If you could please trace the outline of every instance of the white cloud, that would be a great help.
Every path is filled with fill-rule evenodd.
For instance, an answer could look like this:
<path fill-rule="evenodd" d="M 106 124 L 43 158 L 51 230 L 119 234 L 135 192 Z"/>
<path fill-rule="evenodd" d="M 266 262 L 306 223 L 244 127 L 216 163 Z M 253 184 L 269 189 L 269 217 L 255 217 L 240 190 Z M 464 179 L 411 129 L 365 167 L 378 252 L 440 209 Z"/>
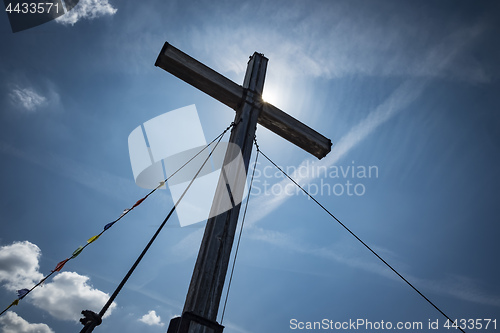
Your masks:
<path fill-rule="evenodd" d="M 148 325 L 153 326 L 153 325 L 160 326 L 164 326 L 164 323 L 161 322 L 161 317 L 156 314 L 155 310 L 151 310 L 146 314 L 144 315 L 138 320 Z"/>
<path fill-rule="evenodd" d="M 8 311 L 0 318 L 0 325 L 2 325 L 2 333 L 55 333 L 48 325 L 42 323 L 34 324 L 28 322 L 14 312 Z"/>
<path fill-rule="evenodd" d="M 81 311 L 86 309 L 93 310 L 100 310 L 109 298 L 109 295 L 99 290 L 93 288 L 88 283 L 89 277 L 81 275 L 75 272 L 62 272 L 55 276 L 51 282 L 47 283 L 42 287 L 36 289 L 32 292 L 31 299 L 34 305 L 49 312 L 54 317 L 65 320 L 74 320 L 78 322 L 81 317 Z M 112 304 L 106 313 L 105 317 L 110 315 L 116 304 Z"/>
<path fill-rule="evenodd" d="M 6 289 L 13 291 L 23 288 L 31 287 L 35 283 L 41 280 L 44 276 L 38 271 L 39 267 L 39 260 L 41 252 L 38 246 L 27 241 L 23 241 L 0 247 L 0 282 L 3 283 Z"/>
<path fill-rule="evenodd" d="M 77 22 L 82 19 L 93 19 L 101 17 L 107 15 L 112 15 L 116 13 L 117 9 L 112 6 L 107 0 L 80 0 L 75 7 L 65 14 L 57 18 L 56 22 L 66 25 L 73 25 Z"/>
<path fill-rule="evenodd" d="M 32 88 L 29 87 L 27 88 L 14 87 L 9 94 L 11 101 L 14 105 L 19 106 L 24 109 L 32 112 L 36 110 L 40 106 L 44 106 L 47 102 L 47 98 L 41 95 Z"/>
<path fill-rule="evenodd" d="M 78 321 L 81 317 L 81 311 L 87 309 L 98 310 L 108 301 L 109 295 L 89 285 L 89 277 L 73 272 L 62 272 L 35 289 L 22 300 L 33 303 L 37 307 L 46 311 L 57 319 Z M 41 280 L 44 276 L 38 271 L 41 252 L 38 246 L 27 241 L 23 241 L 0 247 L 0 280 L 6 289 L 13 291 L 24 288 L 30 288 Z M 108 310 L 105 317 L 111 314 L 117 304 L 113 303 Z"/>

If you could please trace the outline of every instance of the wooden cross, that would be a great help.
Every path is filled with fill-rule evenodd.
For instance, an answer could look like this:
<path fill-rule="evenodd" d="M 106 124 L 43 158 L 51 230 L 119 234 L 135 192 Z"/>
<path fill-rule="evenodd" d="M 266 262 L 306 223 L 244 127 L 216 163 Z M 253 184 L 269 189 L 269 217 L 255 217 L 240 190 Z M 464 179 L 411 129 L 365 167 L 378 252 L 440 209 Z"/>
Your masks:
<path fill-rule="evenodd" d="M 240 146 L 245 169 L 248 169 L 257 122 L 320 159 L 330 153 L 332 143 L 329 139 L 272 105 L 261 100 L 268 59 L 263 54 L 255 53 L 250 57 L 242 87 L 169 44 L 165 43 L 156 61 L 155 65 L 165 70 L 237 111 L 229 142 Z M 217 328 L 216 319 L 229 261 L 241 204 L 237 204 L 231 209 L 208 219 L 183 311 L 182 317 L 175 323 L 171 323 L 168 332 L 187 332 L 188 321 L 194 321 L 203 327 L 211 326 L 212 332 L 222 332 L 222 326 Z M 222 211 L 216 208 L 227 191 L 226 182 L 221 174 L 212 206 L 212 211 Z M 200 332 L 204 330 L 199 326 L 189 332 Z M 224 163 L 233 159 L 227 152 Z"/>

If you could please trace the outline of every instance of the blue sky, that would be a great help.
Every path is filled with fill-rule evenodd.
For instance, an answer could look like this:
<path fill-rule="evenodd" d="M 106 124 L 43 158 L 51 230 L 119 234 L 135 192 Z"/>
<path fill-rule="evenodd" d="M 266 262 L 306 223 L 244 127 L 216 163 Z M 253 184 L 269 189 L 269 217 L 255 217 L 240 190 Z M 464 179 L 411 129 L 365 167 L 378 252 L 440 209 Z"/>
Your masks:
<path fill-rule="evenodd" d="M 134 183 L 127 143 L 128 136 L 138 125 L 166 112 L 195 103 L 207 141 L 216 136 L 233 120 L 234 111 L 153 65 L 165 40 L 241 85 L 248 58 L 255 50 L 269 57 L 264 98 L 333 140 L 332 152 L 320 161 L 260 126 L 256 133 L 261 149 L 279 165 L 290 170 L 332 212 L 452 318 L 500 320 L 498 217 L 500 122 L 498 19 L 500 7 L 496 1 L 238 1 L 82 1 L 60 20 L 12 34 L 6 13 L 0 16 L 0 127 L 1 189 L 0 240 L 0 307 L 5 308 L 16 298 L 16 289 L 29 288 L 104 226 L 148 192 Z M 423 322 L 426 332 L 428 320 L 445 319 L 303 194 L 285 195 L 286 181 L 261 157 L 248 213 L 224 321 L 225 332 L 290 332 L 290 320 L 302 321 L 365 319 L 375 322 Z M 88 308 L 98 312 L 174 203 L 166 190 L 151 197 L 82 253 L 0 319 L 1 332 L 59 332 L 80 331 L 80 311 Z M 203 231 L 203 224 L 180 229 L 176 216 L 165 228 L 96 332 L 166 332 L 170 318 L 181 313 Z M 341 173 L 351 167 L 358 171 L 372 166 L 372 177 Z M 347 194 L 348 181 L 359 192 Z M 316 176 L 314 170 L 329 170 L 327 175 Z"/>

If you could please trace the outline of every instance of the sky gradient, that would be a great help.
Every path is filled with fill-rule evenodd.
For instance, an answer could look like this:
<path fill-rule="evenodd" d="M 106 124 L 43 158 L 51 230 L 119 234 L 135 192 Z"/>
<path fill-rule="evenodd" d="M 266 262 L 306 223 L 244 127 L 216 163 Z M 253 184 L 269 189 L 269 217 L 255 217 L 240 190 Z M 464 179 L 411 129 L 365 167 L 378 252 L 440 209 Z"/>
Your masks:
<path fill-rule="evenodd" d="M 127 143 L 128 135 L 141 124 L 168 111 L 195 104 L 207 142 L 222 132 L 234 118 L 234 111 L 154 65 L 161 48 L 166 41 L 241 85 L 249 56 L 257 51 L 269 58 L 263 98 L 333 140 L 332 152 L 320 161 L 259 125 L 256 134 L 261 150 L 310 191 L 328 209 L 453 319 L 497 319 L 497 330 L 500 325 L 499 213 L 500 89 L 499 2 L 493 1 L 151 1 L 81 0 L 74 9 L 57 20 L 13 34 L 6 14 L 0 15 L 1 54 L 0 59 L 0 310 L 16 299 L 18 289 L 29 288 L 141 197 L 149 192 L 135 185 Z M 336 322 L 364 319 L 374 322 L 423 322 L 423 329 L 408 332 L 443 332 L 443 317 L 307 197 L 298 192 L 284 191 L 294 187 L 260 156 L 223 324 L 227 333 L 293 332 L 289 321 L 312 322 L 327 319 Z M 78 320 L 83 309 L 100 310 L 174 203 L 168 190 L 154 194 L 52 277 L 0 317 L 0 332 L 78 332 L 82 327 Z M 182 228 L 174 215 L 95 332 L 166 332 L 171 317 L 181 313 L 205 224 Z M 429 330 L 427 324 L 439 318 L 440 330 Z"/>

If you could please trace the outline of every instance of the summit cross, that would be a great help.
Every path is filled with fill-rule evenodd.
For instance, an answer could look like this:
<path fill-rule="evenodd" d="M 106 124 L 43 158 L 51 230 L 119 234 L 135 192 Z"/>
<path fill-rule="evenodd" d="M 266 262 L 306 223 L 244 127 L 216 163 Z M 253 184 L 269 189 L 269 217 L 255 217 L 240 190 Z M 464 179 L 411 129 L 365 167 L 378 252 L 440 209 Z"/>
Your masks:
<path fill-rule="evenodd" d="M 255 52 L 249 59 L 243 85 L 234 82 L 169 44 L 165 43 L 154 65 L 163 69 L 235 110 L 236 114 L 229 142 L 237 145 L 241 150 L 245 169 L 247 173 L 257 123 L 263 126 L 320 159 L 330 152 L 332 143 L 329 139 L 272 105 L 263 101 L 262 96 L 268 59 L 262 54 Z M 233 208 L 208 219 L 187 295 L 182 316 L 172 320 L 167 333 L 222 332 L 223 327 L 216 322 L 222 292 L 227 271 L 241 204 L 233 204 Z M 228 184 L 227 175 L 222 171 L 212 205 L 212 211 L 223 211 L 217 208 L 221 204 L 222 198 L 228 196 Z M 223 165 L 234 158 L 228 148 Z"/>

